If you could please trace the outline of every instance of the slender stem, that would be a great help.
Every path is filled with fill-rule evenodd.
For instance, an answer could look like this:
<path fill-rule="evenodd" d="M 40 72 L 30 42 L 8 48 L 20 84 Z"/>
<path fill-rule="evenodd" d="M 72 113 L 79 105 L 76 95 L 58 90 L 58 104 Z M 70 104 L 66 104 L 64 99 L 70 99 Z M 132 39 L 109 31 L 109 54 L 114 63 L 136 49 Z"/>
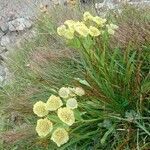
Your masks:
<path fill-rule="evenodd" d="M 150 132 L 147 130 L 145 130 L 147 129 L 138 122 L 136 120 L 135 122 L 139 127 L 140 128 L 144 131 L 150 136 Z"/>

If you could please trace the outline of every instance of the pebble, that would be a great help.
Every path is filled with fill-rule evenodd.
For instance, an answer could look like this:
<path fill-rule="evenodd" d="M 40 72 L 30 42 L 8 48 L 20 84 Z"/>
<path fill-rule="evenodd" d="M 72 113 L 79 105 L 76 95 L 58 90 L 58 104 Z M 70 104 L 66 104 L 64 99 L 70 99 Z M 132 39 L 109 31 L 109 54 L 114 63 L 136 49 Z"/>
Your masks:
<path fill-rule="evenodd" d="M 8 36 L 6 35 L 2 37 L 0 42 L 1 46 L 5 47 L 10 44 L 10 40 Z"/>
<path fill-rule="evenodd" d="M 3 33 L 7 33 L 9 29 L 9 28 L 7 23 L 2 23 L 0 26 L 1 31 L 3 31 Z"/>
<path fill-rule="evenodd" d="M 0 87 L 3 86 L 6 75 L 5 68 L 4 66 L 0 65 Z"/>
<path fill-rule="evenodd" d="M 0 39 L 4 34 L 0 29 Z"/>
<path fill-rule="evenodd" d="M 0 54 L 6 51 L 6 47 L 4 47 L 0 45 Z"/>
<path fill-rule="evenodd" d="M 23 30 L 31 28 L 32 24 L 31 21 L 27 20 L 29 19 L 23 18 L 18 18 L 14 20 L 8 22 L 9 30 L 12 31 L 23 31 Z"/>

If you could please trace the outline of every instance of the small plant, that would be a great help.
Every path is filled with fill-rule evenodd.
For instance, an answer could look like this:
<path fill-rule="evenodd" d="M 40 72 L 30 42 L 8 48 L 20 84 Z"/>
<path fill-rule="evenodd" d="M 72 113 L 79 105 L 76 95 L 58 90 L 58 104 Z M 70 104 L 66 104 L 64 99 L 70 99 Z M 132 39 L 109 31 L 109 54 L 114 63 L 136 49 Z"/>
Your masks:
<path fill-rule="evenodd" d="M 64 22 L 65 23 L 56 29 L 59 35 L 66 38 L 66 42 L 68 46 L 78 50 L 81 56 L 82 62 L 87 74 L 87 80 L 89 84 L 88 88 L 91 93 L 89 96 L 89 100 L 80 104 L 85 113 L 81 113 L 82 123 L 72 131 L 80 135 L 76 141 L 76 145 L 80 145 L 80 148 L 86 148 L 93 147 L 96 149 L 102 148 L 107 149 L 111 148 L 106 144 L 112 139 L 113 147 L 117 149 L 121 149 L 125 147 L 124 143 L 128 143 L 127 145 L 132 148 L 136 147 L 138 148 L 144 145 L 143 137 L 144 137 L 148 140 L 147 136 L 150 137 L 150 134 L 148 126 L 148 112 L 144 112 L 145 102 L 147 105 L 148 101 L 141 103 L 141 95 L 147 95 L 148 92 L 142 93 L 141 89 L 143 85 L 142 78 L 137 85 L 137 81 L 139 78 L 139 74 L 142 70 L 141 65 L 139 70 L 138 62 L 142 59 L 141 51 L 135 51 L 134 46 L 129 43 L 126 49 L 122 49 L 118 42 L 117 44 L 112 46 L 111 41 L 115 36 L 115 31 L 119 30 L 118 26 L 104 19 L 97 16 L 92 16 L 89 12 L 85 12 L 81 21 L 68 20 Z M 120 141 L 123 141 L 123 145 L 119 144 L 117 139 L 121 136 L 120 130 L 123 130 L 128 135 L 126 140 L 120 138 Z M 147 75 L 142 77 L 144 82 L 146 78 L 149 78 L 149 72 Z M 80 144 L 79 139 L 84 141 L 83 147 Z M 78 129 L 82 130 L 83 129 L 85 133 L 85 137 Z M 135 131 L 138 135 L 138 142 L 135 137 Z M 143 134 L 144 131 L 144 136 L 139 136 Z M 64 147 L 70 146 L 69 144 Z M 90 125 L 92 122 L 93 126 Z M 133 144 L 128 144 L 131 142 Z M 132 139 L 133 134 L 134 138 Z M 145 119 L 145 115 L 147 116 Z M 72 145 L 71 141 L 70 145 Z M 137 145 L 134 143 L 138 143 Z"/>
<path fill-rule="evenodd" d="M 78 111 L 73 111 L 77 109 L 78 105 L 76 98 L 76 96 L 82 96 L 85 94 L 84 90 L 80 87 L 73 88 L 67 87 L 62 87 L 58 92 L 59 96 L 51 95 L 47 102 L 45 103 L 41 101 L 36 102 L 33 107 L 33 112 L 39 117 L 47 117 L 43 119 L 39 119 L 37 122 L 36 131 L 40 137 L 44 137 L 52 133 L 51 140 L 53 140 L 57 145 L 59 147 L 64 144 L 68 142 L 69 138 L 69 135 L 67 131 L 69 131 L 69 127 L 73 125 L 75 122 L 75 116 L 77 112 Z"/>
<path fill-rule="evenodd" d="M 149 22 L 150 20 L 149 9 L 137 8 L 127 6 L 123 6 L 120 14 L 114 11 L 107 12 L 106 19 L 98 16 L 94 16 L 88 12 L 82 14 L 77 7 L 56 6 L 50 11 L 44 6 L 41 5 L 41 10 L 43 14 L 37 22 L 37 30 L 40 34 L 34 40 L 26 43 L 22 46 L 21 50 L 13 52 L 8 60 L 8 66 L 14 77 L 13 82 L 0 90 L 1 110 L 1 123 L 0 144 L 0 149 L 42 150 L 77 150 L 144 150 L 149 149 L 150 145 L 150 102 L 150 89 L 150 74 L 149 70 L 150 62 L 150 45 Z"/>

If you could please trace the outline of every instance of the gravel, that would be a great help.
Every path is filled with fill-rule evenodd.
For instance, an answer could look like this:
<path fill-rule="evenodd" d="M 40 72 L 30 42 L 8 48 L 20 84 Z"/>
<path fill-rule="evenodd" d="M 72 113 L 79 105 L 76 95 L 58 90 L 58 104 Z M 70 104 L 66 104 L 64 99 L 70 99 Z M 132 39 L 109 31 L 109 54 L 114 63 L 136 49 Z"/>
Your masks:
<path fill-rule="evenodd" d="M 30 16 L 28 17 L 33 18 L 37 16 L 37 12 L 39 11 L 39 7 L 41 3 L 44 5 L 49 4 L 47 5 L 51 5 L 51 0 L 0 0 L 0 24 L 2 24 L 4 22 L 12 20 L 19 17 Z"/>

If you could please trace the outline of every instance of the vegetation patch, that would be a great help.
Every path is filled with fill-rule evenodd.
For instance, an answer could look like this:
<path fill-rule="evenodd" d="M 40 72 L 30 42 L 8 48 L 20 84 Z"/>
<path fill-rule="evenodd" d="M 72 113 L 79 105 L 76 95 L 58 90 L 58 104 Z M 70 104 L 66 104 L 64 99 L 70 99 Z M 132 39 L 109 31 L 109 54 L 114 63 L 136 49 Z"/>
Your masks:
<path fill-rule="evenodd" d="M 1 116 L 1 149 L 46 150 L 60 150 L 109 150 L 113 149 L 120 150 L 124 149 L 128 150 L 132 149 L 143 150 L 149 149 L 150 145 L 150 102 L 149 104 L 150 96 L 149 94 L 150 80 L 149 68 L 150 64 L 150 11 L 146 8 L 137 8 L 129 6 L 124 6 L 119 13 L 114 11 L 107 14 L 105 18 L 98 16 L 92 11 L 83 11 L 79 8 L 62 8 L 56 7 L 49 11 L 44 12 L 36 23 L 38 34 L 34 40 L 24 43 L 21 49 L 10 55 L 7 64 L 13 76 L 13 81 L 0 90 Z"/>

